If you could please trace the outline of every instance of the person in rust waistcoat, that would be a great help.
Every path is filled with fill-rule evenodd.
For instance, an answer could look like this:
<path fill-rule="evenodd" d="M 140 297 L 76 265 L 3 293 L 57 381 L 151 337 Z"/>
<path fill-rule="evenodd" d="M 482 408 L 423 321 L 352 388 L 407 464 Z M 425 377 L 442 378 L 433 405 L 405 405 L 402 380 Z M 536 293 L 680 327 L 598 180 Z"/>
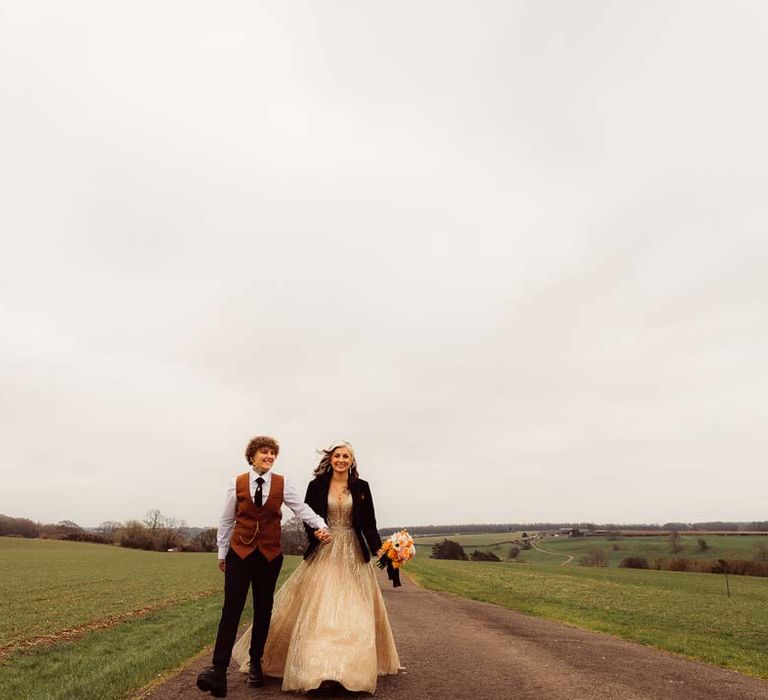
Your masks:
<path fill-rule="evenodd" d="M 275 586 L 283 561 L 280 545 L 281 525 L 281 508 L 284 502 L 300 520 L 313 529 L 313 536 L 322 544 L 330 540 L 325 521 L 312 510 L 284 477 L 270 471 L 279 452 L 279 443 L 269 436 L 256 436 L 249 443 L 244 454 L 252 469 L 232 479 L 227 486 L 224 509 L 217 532 L 218 568 L 225 573 L 225 597 L 213 655 L 213 665 L 199 674 L 196 685 L 199 689 L 210 693 L 215 697 L 227 697 L 226 675 L 243 608 L 250 588 L 253 596 L 253 622 L 250 652 L 251 663 L 248 683 L 252 688 L 264 685 L 260 662 L 270 624 Z"/>

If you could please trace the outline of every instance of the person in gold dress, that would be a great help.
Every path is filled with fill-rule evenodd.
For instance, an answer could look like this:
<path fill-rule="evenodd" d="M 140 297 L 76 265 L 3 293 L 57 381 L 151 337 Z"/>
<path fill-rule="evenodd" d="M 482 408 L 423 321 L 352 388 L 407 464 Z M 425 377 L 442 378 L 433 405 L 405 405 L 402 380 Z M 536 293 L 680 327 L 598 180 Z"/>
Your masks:
<path fill-rule="evenodd" d="M 382 544 L 376 527 L 374 507 L 368 483 L 359 478 L 354 452 L 349 443 L 337 443 L 325 450 L 307 490 L 306 503 L 329 524 L 331 542 L 320 548 L 312 536 L 303 561 L 276 594 L 271 625 L 262 660 L 264 674 L 283 678 L 282 690 L 310 691 L 328 682 L 337 682 L 350 691 L 376 692 L 377 676 L 397 673 L 400 668 L 399 658 L 371 558 L 379 552 Z M 248 642 L 250 635 L 247 631 L 233 649 L 233 659 L 241 665 L 241 671 L 248 672 Z"/>

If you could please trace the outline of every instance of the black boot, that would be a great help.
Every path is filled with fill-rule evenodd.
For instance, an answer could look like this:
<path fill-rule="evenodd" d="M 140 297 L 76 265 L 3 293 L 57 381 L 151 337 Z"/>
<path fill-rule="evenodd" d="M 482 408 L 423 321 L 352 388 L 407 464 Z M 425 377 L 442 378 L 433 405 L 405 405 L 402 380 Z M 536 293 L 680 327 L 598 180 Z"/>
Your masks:
<path fill-rule="evenodd" d="M 196 684 L 199 689 L 205 692 L 210 692 L 213 697 L 222 698 L 227 697 L 227 679 L 226 675 L 227 671 L 226 667 L 219 667 L 211 666 L 200 673 L 197 678 Z"/>
<path fill-rule="evenodd" d="M 248 676 L 248 687 L 262 687 L 264 684 L 264 675 L 259 661 L 251 661 Z"/>

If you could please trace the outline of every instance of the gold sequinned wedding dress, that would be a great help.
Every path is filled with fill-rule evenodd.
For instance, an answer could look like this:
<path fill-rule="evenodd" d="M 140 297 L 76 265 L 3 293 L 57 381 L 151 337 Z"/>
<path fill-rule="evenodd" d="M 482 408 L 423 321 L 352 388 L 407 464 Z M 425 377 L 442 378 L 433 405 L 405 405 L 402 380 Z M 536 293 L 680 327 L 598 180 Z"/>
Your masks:
<path fill-rule="evenodd" d="M 329 544 L 319 546 L 309 558 L 301 563 L 276 594 L 270 628 L 261 667 L 266 675 L 283 678 L 282 690 L 307 691 L 319 687 L 324 680 L 337 681 L 350 691 L 375 692 L 378 675 L 395 674 L 400 669 L 399 658 L 372 562 L 364 562 L 352 523 L 352 497 L 347 493 L 345 498 L 337 500 L 328 495 L 328 524 L 333 539 Z M 243 672 L 248 672 L 250 635 L 250 627 L 233 648 L 233 658 Z"/>

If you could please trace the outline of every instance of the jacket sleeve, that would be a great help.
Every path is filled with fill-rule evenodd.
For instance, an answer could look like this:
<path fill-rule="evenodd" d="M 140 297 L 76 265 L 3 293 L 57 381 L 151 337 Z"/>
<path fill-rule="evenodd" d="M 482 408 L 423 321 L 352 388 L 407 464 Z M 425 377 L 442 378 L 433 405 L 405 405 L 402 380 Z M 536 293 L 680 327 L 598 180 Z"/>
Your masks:
<path fill-rule="evenodd" d="M 303 558 L 307 558 L 317 546 L 317 541 L 314 535 L 314 529 L 305 522 L 303 523 L 308 539 L 308 545 Z M 317 499 L 315 494 L 316 490 L 313 486 L 316 482 L 314 480 L 309 482 L 306 492 L 304 502 L 317 513 L 316 503 Z"/>
<path fill-rule="evenodd" d="M 382 544 L 377 527 L 374 506 L 369 485 L 367 482 L 363 485 L 361 496 L 361 528 L 366 541 L 372 556 L 375 558 L 377 551 L 381 548 Z"/>

